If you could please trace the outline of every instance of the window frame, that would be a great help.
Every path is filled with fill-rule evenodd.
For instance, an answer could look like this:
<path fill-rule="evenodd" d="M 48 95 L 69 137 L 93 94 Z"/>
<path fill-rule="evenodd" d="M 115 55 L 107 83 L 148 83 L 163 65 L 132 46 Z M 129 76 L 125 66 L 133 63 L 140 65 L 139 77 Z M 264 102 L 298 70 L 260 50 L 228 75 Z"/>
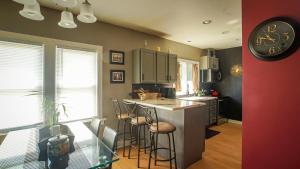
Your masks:
<path fill-rule="evenodd" d="M 198 72 L 199 70 L 198 74 L 199 84 L 200 82 L 200 63 L 201 62 L 197 61 L 186 59 L 179 58 L 177 61 L 178 63 L 182 62 L 190 64 L 197 64 L 198 66 Z M 189 95 L 185 92 L 187 91 L 181 91 L 180 94 L 177 90 L 176 93 L 176 97 L 183 97 Z M 191 95 L 196 94 L 194 93 L 188 93 Z"/>
<path fill-rule="evenodd" d="M 64 49 L 75 50 L 91 52 L 95 52 L 96 54 L 96 87 L 96 101 L 97 105 L 96 106 L 96 110 L 97 114 L 94 116 L 98 116 L 99 114 L 99 99 L 98 97 L 100 92 L 99 89 L 99 55 L 97 50 L 95 49 L 90 49 L 78 47 L 72 47 L 68 45 L 60 44 L 61 45 L 56 45 L 56 47 L 55 49 L 57 54 L 57 50 L 60 48 Z M 87 120 L 92 119 L 92 117 L 90 118 L 86 118 L 75 120 L 71 120 L 59 122 L 62 123 L 66 123 L 76 121 L 83 120 Z M 57 89 L 56 76 L 56 68 L 55 70 L 55 97 L 56 99 Z M 57 56 L 56 54 L 55 56 L 55 68 L 56 66 L 57 61 L 56 60 Z"/>
<path fill-rule="evenodd" d="M 103 98 L 102 94 L 103 68 L 103 46 L 82 43 L 63 40 L 56 39 L 37 36 L 25 34 L 9 32 L 0 30 L 0 40 L 5 41 L 20 43 L 30 44 L 37 45 L 44 45 L 43 68 L 43 96 L 47 96 L 49 98 L 53 101 L 55 101 L 56 96 L 56 67 L 56 46 L 77 50 L 93 51 L 97 52 L 97 91 L 96 95 L 97 99 L 97 116 L 101 118 L 103 117 L 103 108 L 102 104 Z M 29 128 L 43 124 L 44 123 L 34 124 L 20 127 L 16 127 L 5 129 L 0 129 L 0 131 L 5 133 L 11 131 Z M 44 113 L 44 121 L 50 117 L 50 115 Z M 93 117 L 86 119 L 79 119 L 85 121 L 90 119 Z"/>

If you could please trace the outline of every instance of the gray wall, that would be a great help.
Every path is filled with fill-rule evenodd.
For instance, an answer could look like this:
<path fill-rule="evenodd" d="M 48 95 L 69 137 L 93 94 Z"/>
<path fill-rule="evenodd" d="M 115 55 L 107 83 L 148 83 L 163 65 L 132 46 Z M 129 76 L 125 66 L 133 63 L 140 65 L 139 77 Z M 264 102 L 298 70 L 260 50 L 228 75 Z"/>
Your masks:
<path fill-rule="evenodd" d="M 147 34 L 120 27 L 100 22 L 92 24 L 84 24 L 77 21 L 78 28 L 74 29 L 65 29 L 58 26 L 57 24 L 60 19 L 60 11 L 44 8 L 41 9 L 42 13 L 45 17 L 45 20 L 41 22 L 33 21 L 23 18 L 17 12 L 22 9 L 22 5 L 12 2 L 12 0 L 0 0 L 0 30 L 20 33 L 52 38 L 78 42 L 103 46 L 104 51 L 103 66 L 103 78 L 103 98 L 102 102 L 103 106 L 103 116 L 109 119 L 108 124 L 112 124 L 114 117 L 112 110 L 110 99 L 113 97 L 120 98 L 128 97 L 128 93 L 131 92 L 132 76 L 131 51 L 136 48 L 140 48 L 144 46 L 144 40 L 148 40 L 148 48 L 155 49 L 159 46 L 161 50 L 166 52 L 169 48 L 174 53 L 178 54 L 179 58 L 185 58 L 195 60 L 199 60 L 199 56 L 201 55 L 201 49 L 171 41 Z M 124 69 L 126 72 L 126 84 L 110 84 L 109 75 L 110 69 Z M 125 65 L 109 65 L 109 58 L 108 54 L 110 49 L 125 51 Z"/>
<path fill-rule="evenodd" d="M 242 47 L 237 47 L 235 48 L 226 49 L 222 50 L 218 50 L 216 51 L 216 55 L 220 60 L 220 70 L 222 74 L 222 78 L 221 82 L 216 83 L 216 89 L 224 96 L 230 96 L 231 98 L 229 104 L 229 109 L 228 118 L 236 120 L 242 120 L 242 77 L 236 77 L 231 75 L 230 72 L 232 66 L 236 64 L 242 64 Z"/>

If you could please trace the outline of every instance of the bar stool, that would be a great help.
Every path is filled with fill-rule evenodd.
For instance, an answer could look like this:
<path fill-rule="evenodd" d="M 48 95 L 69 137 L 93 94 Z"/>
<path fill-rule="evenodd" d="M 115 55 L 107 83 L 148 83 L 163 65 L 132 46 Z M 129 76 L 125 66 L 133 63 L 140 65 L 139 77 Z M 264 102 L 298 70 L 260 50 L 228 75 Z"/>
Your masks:
<path fill-rule="evenodd" d="M 146 149 L 150 147 L 148 146 L 147 148 L 146 137 L 146 129 L 147 125 L 145 116 L 139 113 L 138 104 L 135 109 L 135 116 L 131 117 L 131 122 L 130 120 L 131 125 L 130 136 L 130 145 L 129 150 L 128 159 L 130 159 L 131 151 L 131 149 L 133 146 L 134 141 L 137 147 L 138 145 L 138 154 L 137 165 L 139 169 L 140 167 L 140 155 L 141 149 L 144 149 L 144 152 L 146 155 L 147 151 Z M 133 130 L 134 126 L 137 130 L 137 133 L 135 139 L 133 136 Z M 143 147 L 141 147 L 141 130 L 143 130 L 143 137 L 142 139 L 144 143 Z"/>
<path fill-rule="evenodd" d="M 132 115 L 135 107 L 135 104 L 131 103 L 126 104 L 123 102 L 119 103 L 121 102 L 117 99 L 112 99 L 112 100 L 114 111 L 118 120 L 117 129 L 117 133 L 116 144 L 115 149 L 117 149 L 117 145 L 120 135 L 123 135 L 123 158 L 125 155 L 126 147 L 125 143 L 126 139 L 126 134 L 129 132 L 126 132 L 126 127 L 128 123 L 128 125 L 130 131 L 131 127 L 129 122 L 131 113 Z M 123 132 L 119 132 L 121 123 L 123 123 Z"/>
<path fill-rule="evenodd" d="M 144 113 L 146 118 L 146 122 L 149 128 L 150 136 L 150 151 L 148 165 L 148 169 L 150 169 L 151 164 L 152 152 L 154 152 L 155 158 L 154 156 L 155 164 L 156 166 L 157 161 L 169 161 L 170 163 L 170 169 L 172 169 L 172 160 L 174 160 L 175 164 L 175 169 L 177 169 L 176 153 L 174 135 L 175 130 L 176 132 L 176 128 L 173 124 L 166 122 L 159 122 L 158 119 L 157 113 L 155 108 L 142 106 L 139 105 L 139 107 L 140 111 Z M 162 147 L 158 147 L 158 138 L 159 134 L 163 134 L 167 135 L 169 144 L 168 148 Z M 162 149 L 170 151 L 169 152 L 169 159 L 157 159 L 157 151 Z M 172 141 L 171 143 L 170 134 L 172 137 Z M 172 151 L 171 144 L 173 144 L 173 149 Z M 173 157 L 172 155 L 173 152 Z"/>

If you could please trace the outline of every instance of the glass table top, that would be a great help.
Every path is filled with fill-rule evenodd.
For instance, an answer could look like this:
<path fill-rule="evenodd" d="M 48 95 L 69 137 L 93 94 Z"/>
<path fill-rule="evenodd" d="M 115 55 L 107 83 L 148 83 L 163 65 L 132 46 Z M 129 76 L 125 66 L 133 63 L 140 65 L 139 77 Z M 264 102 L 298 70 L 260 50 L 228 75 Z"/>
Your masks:
<path fill-rule="evenodd" d="M 118 160 L 120 158 L 108 147 L 81 122 L 73 122 L 71 123 L 66 123 L 66 124 L 75 137 L 74 138 L 74 143 L 75 151 L 69 154 L 68 169 L 96 168 L 99 168 L 107 166 Z M 34 168 L 41 169 L 47 168 L 44 161 L 38 161 L 39 153 L 38 141 L 39 139 L 39 128 L 33 128 L 29 129 L 21 130 L 9 132 L 5 139 L 0 147 L 0 168 L 6 168 L 17 169 L 21 168 L 36 169 Z"/>

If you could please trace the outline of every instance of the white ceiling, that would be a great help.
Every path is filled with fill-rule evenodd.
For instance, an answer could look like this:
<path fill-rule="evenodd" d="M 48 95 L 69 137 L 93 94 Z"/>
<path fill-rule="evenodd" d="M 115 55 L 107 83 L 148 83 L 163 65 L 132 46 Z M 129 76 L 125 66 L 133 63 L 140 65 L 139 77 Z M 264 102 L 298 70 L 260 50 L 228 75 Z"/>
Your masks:
<path fill-rule="evenodd" d="M 201 48 L 212 48 L 221 49 L 242 46 L 241 11 L 241 0 L 88 0 L 94 6 L 95 14 L 99 21 L 109 23 L 136 30 L 156 35 L 160 37 Z M 44 6 L 61 10 L 63 9 L 58 6 L 51 0 L 39 0 L 40 4 Z M 213 21 L 212 23 L 207 25 L 202 24 L 203 21 L 208 19 Z M 77 14 L 79 11 L 78 7 L 71 10 Z M 79 4 L 84 0 L 78 0 Z"/>

